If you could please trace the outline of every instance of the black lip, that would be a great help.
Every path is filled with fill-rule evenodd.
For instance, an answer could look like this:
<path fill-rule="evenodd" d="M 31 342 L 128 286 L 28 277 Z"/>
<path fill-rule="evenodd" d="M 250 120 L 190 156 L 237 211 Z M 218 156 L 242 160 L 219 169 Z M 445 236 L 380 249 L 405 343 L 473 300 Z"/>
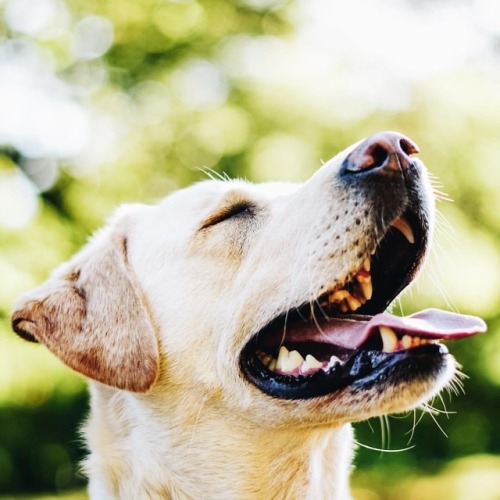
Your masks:
<path fill-rule="evenodd" d="M 381 377 L 391 381 L 391 386 L 415 377 L 427 378 L 435 376 L 443 369 L 446 363 L 444 359 L 448 353 L 446 346 L 439 344 L 428 344 L 411 349 L 387 353 L 369 350 L 355 350 L 344 364 L 337 364 L 327 372 L 320 370 L 311 375 L 288 376 L 275 373 L 267 369 L 252 351 L 251 345 L 247 346 L 248 352 L 241 357 L 241 368 L 249 380 L 263 392 L 274 398 L 291 400 L 302 399 L 309 399 L 328 395 L 350 386 L 354 389 L 369 389 L 380 382 Z"/>

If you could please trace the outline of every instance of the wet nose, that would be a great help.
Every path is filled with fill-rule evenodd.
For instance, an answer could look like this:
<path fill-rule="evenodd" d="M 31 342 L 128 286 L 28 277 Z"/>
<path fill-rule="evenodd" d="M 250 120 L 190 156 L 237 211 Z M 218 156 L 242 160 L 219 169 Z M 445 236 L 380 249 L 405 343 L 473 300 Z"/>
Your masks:
<path fill-rule="evenodd" d="M 406 171 L 412 164 L 411 155 L 417 154 L 419 150 L 418 146 L 408 138 L 402 134 L 395 132 L 381 132 L 366 139 L 362 142 L 348 155 L 344 161 L 344 167 L 345 171 L 354 173 L 385 169 L 384 170 Z"/>

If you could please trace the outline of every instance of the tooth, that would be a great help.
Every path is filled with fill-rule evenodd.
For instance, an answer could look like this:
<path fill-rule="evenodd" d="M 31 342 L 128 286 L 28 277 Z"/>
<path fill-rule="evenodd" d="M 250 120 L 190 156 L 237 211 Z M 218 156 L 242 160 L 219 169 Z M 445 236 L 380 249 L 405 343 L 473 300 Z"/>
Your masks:
<path fill-rule="evenodd" d="M 371 276 L 368 271 L 359 271 L 355 276 L 356 280 L 361 283 L 371 281 Z"/>
<path fill-rule="evenodd" d="M 354 292 L 354 296 L 362 305 L 366 303 L 366 299 L 362 290 L 358 285 L 358 290 L 357 288 Z"/>
<path fill-rule="evenodd" d="M 324 365 L 319 361 L 312 355 L 309 354 L 306 356 L 305 363 L 309 369 L 321 368 Z"/>
<path fill-rule="evenodd" d="M 361 305 L 360 301 L 351 295 L 348 296 L 346 300 L 347 300 L 349 307 L 351 311 L 356 311 Z"/>
<path fill-rule="evenodd" d="M 349 296 L 350 296 L 349 292 L 346 290 L 336 290 L 336 291 L 332 293 L 329 297 L 330 303 L 337 303 L 342 301 L 348 297 Z"/>
<path fill-rule="evenodd" d="M 408 335 L 404 335 L 401 340 L 402 345 L 404 349 L 410 349 L 413 343 L 412 337 Z"/>
<path fill-rule="evenodd" d="M 263 355 L 259 356 L 260 359 L 262 363 L 266 366 L 268 366 L 272 360 L 273 358 L 268 354 L 264 353 Z"/>
<path fill-rule="evenodd" d="M 400 231 L 412 245 L 415 243 L 415 239 L 413 231 L 408 221 L 402 216 L 392 222 L 390 225 Z"/>
<path fill-rule="evenodd" d="M 371 280 L 370 281 L 364 282 L 359 283 L 360 286 L 363 294 L 366 300 L 370 300 L 372 298 L 373 290 L 373 286 Z"/>
<path fill-rule="evenodd" d="M 304 361 L 304 359 L 298 351 L 294 350 L 290 352 L 289 353 L 288 358 L 284 364 L 283 370 L 287 372 L 291 372 L 293 371 L 301 365 Z"/>
<path fill-rule="evenodd" d="M 371 267 L 371 263 L 369 258 L 367 258 L 363 263 L 363 269 L 368 272 L 370 271 Z"/>
<path fill-rule="evenodd" d="M 335 303 L 339 304 L 339 306 L 342 312 L 347 312 L 347 310 L 355 311 L 357 309 L 361 306 L 361 302 L 346 290 L 338 290 L 331 294 L 329 299 L 331 303 Z"/>
<path fill-rule="evenodd" d="M 340 358 L 336 357 L 338 356 L 332 355 L 328 364 L 327 369 L 331 368 L 332 367 L 337 364 L 341 364 L 342 363 L 340 359 Z"/>
<path fill-rule="evenodd" d="M 383 344 L 383 352 L 392 352 L 396 350 L 397 345 L 398 341 L 397 336 L 392 329 L 387 327 L 381 326 L 379 329 L 381 336 Z"/>
<path fill-rule="evenodd" d="M 285 363 L 286 363 L 288 359 L 289 353 L 288 349 L 284 346 L 281 346 L 278 356 L 276 364 L 276 370 L 280 370 L 283 371 Z"/>
<path fill-rule="evenodd" d="M 277 360 L 273 358 L 272 359 L 267 367 L 269 370 L 274 372 L 276 369 Z"/>

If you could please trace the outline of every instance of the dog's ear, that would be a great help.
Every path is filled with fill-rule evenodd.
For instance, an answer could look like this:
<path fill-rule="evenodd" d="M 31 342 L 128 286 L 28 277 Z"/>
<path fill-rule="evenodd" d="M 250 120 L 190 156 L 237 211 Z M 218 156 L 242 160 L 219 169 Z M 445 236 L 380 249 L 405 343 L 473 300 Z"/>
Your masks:
<path fill-rule="evenodd" d="M 125 236 L 107 233 L 101 234 L 70 261 L 59 268 L 43 285 L 21 297 L 11 318 L 14 331 L 27 340 L 41 342 L 70 367 L 88 377 L 108 385 L 135 392 L 146 392 L 157 379 L 159 359 L 157 339 L 150 316 L 127 260 L 127 241 Z"/>

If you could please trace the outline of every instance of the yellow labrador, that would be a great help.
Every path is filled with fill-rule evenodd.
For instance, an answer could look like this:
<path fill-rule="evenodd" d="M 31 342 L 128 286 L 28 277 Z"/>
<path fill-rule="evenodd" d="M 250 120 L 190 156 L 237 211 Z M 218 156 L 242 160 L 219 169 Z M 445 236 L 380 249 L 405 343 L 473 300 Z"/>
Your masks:
<path fill-rule="evenodd" d="M 84 432 L 91 452 L 85 464 L 92 499 L 349 499 L 348 478 L 354 449 L 350 422 L 413 408 L 435 395 L 454 378 L 455 361 L 438 339 L 460 338 L 485 330 L 481 319 L 431 309 L 403 319 L 383 312 L 394 298 L 414 279 L 427 253 L 433 224 L 433 196 L 415 144 L 400 134 L 386 131 L 359 142 L 333 158 L 303 185 L 206 181 L 170 195 L 157 206 L 130 205 L 122 207 L 109 222 L 77 255 L 57 269 L 44 285 L 20 298 L 13 316 L 13 328 L 22 338 L 43 343 L 69 366 L 91 379 L 91 413 Z"/>

